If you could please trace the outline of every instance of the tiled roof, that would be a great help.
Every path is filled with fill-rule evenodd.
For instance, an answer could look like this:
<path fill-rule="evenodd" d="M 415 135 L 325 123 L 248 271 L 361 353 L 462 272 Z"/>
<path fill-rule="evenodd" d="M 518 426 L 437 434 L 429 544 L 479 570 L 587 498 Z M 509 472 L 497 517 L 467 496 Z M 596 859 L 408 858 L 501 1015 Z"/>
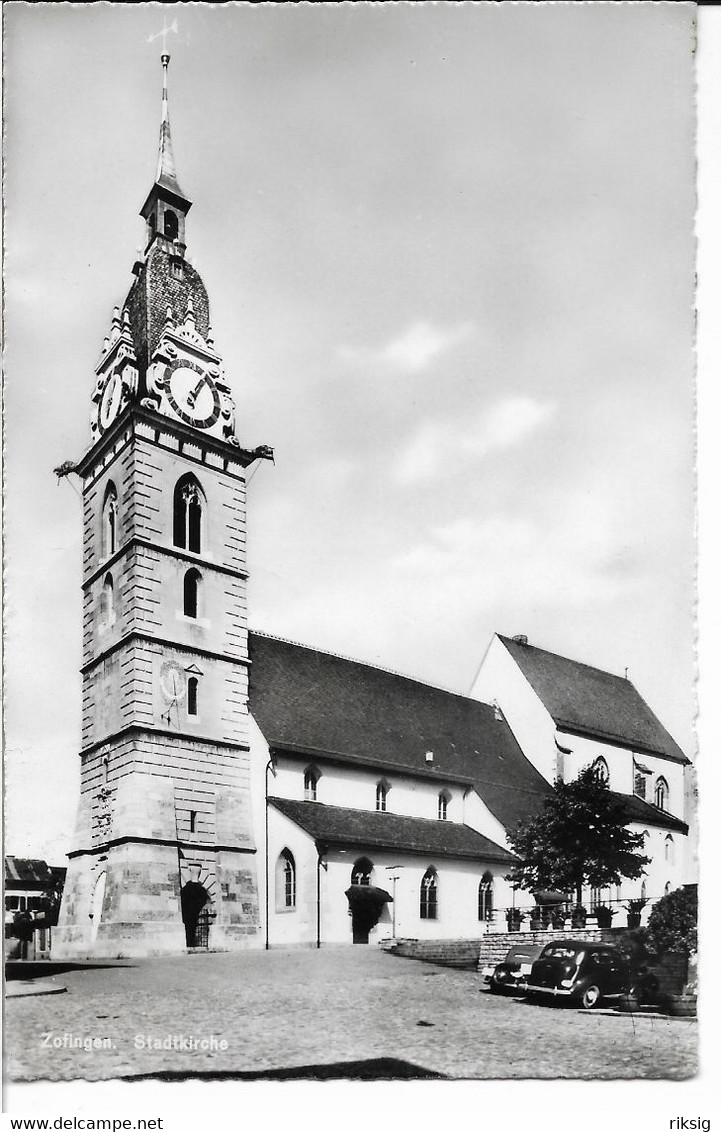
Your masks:
<path fill-rule="evenodd" d="M 397 815 L 387 812 L 367 811 L 327 805 L 320 803 L 274 798 L 268 800 L 273 806 L 317 840 L 325 841 L 330 845 L 352 845 L 359 850 L 367 848 L 382 848 L 428 855 L 498 861 L 511 865 L 515 860 L 514 855 L 464 824 Z"/>
<path fill-rule="evenodd" d="M 603 740 L 631 749 L 665 756 L 674 761 L 685 764 L 689 761 L 629 680 L 499 634 L 500 639 L 560 729 Z"/>
<path fill-rule="evenodd" d="M 5 859 L 5 881 L 7 887 L 21 887 L 42 889 L 52 886 L 55 881 L 59 871 L 57 867 L 51 868 L 44 860 L 36 859 L 25 859 L 7 855 Z M 65 868 L 62 872 L 64 877 Z"/>
<path fill-rule="evenodd" d="M 324 753 L 337 760 L 366 763 L 383 769 L 426 776 L 443 783 L 457 781 L 472 782 L 486 805 L 505 828 L 513 828 L 523 816 L 536 812 L 551 787 L 524 756 L 506 722 L 498 718 L 492 706 L 368 665 L 253 632 L 249 633 L 250 676 L 250 710 L 271 748 L 305 752 L 320 760 Z M 433 763 L 426 764 L 426 751 L 433 751 Z"/>
<path fill-rule="evenodd" d="M 629 821 L 655 826 L 671 830 L 675 830 L 684 834 L 688 834 L 688 825 L 680 819 L 660 809 L 635 795 L 626 795 L 613 791 L 612 793 L 615 799 L 624 803 L 627 817 Z"/>

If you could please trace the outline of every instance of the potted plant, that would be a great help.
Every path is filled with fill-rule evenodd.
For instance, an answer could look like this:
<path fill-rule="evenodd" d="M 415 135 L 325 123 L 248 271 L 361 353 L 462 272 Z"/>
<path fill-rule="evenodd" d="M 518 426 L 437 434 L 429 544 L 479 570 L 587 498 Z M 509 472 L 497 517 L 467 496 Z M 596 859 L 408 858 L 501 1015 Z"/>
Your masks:
<path fill-rule="evenodd" d="M 540 907 L 535 907 L 531 910 L 530 917 L 530 927 L 531 931 L 538 931 L 542 930 L 543 926 L 542 911 Z"/>
<path fill-rule="evenodd" d="M 571 911 L 571 926 L 575 929 L 584 929 L 586 926 L 587 913 L 586 908 L 581 904 L 579 903 L 574 905 Z"/>
<path fill-rule="evenodd" d="M 593 914 L 596 919 L 598 927 L 603 929 L 612 927 L 612 918 L 617 912 L 606 905 L 600 904 L 593 907 Z"/>
<path fill-rule="evenodd" d="M 524 914 L 521 909 L 515 908 L 508 908 L 506 912 L 507 928 L 509 932 L 516 932 L 520 931 L 521 924 Z"/>
<path fill-rule="evenodd" d="M 567 912 L 563 906 L 557 906 L 552 913 L 552 927 L 557 930 L 562 930 L 564 929 L 567 916 Z"/>
<path fill-rule="evenodd" d="M 624 906 L 627 912 L 627 925 L 629 929 L 634 929 L 640 927 L 641 921 L 641 912 L 648 902 L 647 898 L 636 898 L 631 900 Z"/>

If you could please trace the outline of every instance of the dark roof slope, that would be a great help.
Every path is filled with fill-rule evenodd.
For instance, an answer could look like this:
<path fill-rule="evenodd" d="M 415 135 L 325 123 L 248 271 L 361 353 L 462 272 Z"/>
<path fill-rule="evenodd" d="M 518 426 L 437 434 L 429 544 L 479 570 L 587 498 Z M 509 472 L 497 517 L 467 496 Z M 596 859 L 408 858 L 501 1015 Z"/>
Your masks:
<path fill-rule="evenodd" d="M 640 823 L 678 831 L 684 834 L 688 834 L 688 825 L 680 819 L 634 795 L 629 796 L 612 791 L 615 800 L 623 802 L 628 820 Z"/>
<path fill-rule="evenodd" d="M 661 755 L 680 763 L 690 762 L 629 680 L 499 634 L 498 636 L 559 727 L 565 730 L 605 740 L 627 748 Z"/>
<path fill-rule="evenodd" d="M 505 721 L 497 718 L 493 707 L 372 666 L 257 633 L 249 633 L 250 710 L 271 747 L 302 751 L 319 759 L 325 755 L 436 779 L 441 783 L 451 780 L 472 781 L 484 802 L 505 828 L 513 828 L 522 817 L 537 811 L 550 786 L 525 757 Z M 431 767 L 426 762 L 426 751 L 435 753 Z"/>
<path fill-rule="evenodd" d="M 52 886 L 56 881 L 65 877 L 66 868 L 48 866 L 45 860 L 20 858 L 10 855 L 5 856 L 5 882 L 7 887 L 20 887 L 42 889 Z"/>
<path fill-rule="evenodd" d="M 352 845 L 358 848 L 383 848 L 430 855 L 492 860 L 510 864 L 515 861 L 514 855 L 464 824 L 396 815 L 388 812 L 367 811 L 327 805 L 319 803 L 273 798 L 268 799 L 274 807 L 302 828 L 312 837 L 332 845 Z"/>

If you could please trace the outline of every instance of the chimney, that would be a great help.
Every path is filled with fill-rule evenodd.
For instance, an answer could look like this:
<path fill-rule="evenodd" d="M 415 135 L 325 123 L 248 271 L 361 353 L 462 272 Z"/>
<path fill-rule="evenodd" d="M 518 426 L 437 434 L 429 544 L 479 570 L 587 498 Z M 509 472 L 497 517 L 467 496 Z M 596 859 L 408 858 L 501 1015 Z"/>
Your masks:
<path fill-rule="evenodd" d="M 522 645 L 528 645 L 528 639 L 527 635 L 522 634 L 518 634 L 513 637 L 513 641 L 518 643 Z"/>
<path fill-rule="evenodd" d="M 425 755 L 426 764 L 431 765 L 434 760 L 434 752 L 431 750 L 427 751 Z"/>

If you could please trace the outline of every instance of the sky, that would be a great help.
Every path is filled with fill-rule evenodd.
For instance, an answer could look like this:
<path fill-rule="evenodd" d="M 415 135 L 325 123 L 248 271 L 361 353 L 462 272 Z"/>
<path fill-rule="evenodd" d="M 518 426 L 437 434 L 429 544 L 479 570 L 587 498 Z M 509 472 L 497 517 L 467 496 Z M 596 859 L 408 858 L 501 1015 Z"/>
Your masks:
<path fill-rule="evenodd" d="M 73 476 L 57 483 L 52 469 L 87 450 L 93 373 L 115 304 L 123 301 L 145 229 L 138 213 L 154 177 L 160 115 L 162 27 L 170 24 L 170 110 L 179 182 L 194 203 L 187 222 L 188 254 L 209 288 L 213 334 L 235 397 L 240 443 L 275 447 L 276 466 L 262 462 L 249 485 L 250 626 L 387 667 L 467 694 L 493 632 L 527 634 L 531 643 L 630 677 L 686 752 L 694 752 L 694 8 L 690 5 L 128 5 L 10 5 L 5 6 L 5 207 L 6 851 L 61 862 L 70 845 L 79 785 L 81 622 L 81 506 Z"/>

